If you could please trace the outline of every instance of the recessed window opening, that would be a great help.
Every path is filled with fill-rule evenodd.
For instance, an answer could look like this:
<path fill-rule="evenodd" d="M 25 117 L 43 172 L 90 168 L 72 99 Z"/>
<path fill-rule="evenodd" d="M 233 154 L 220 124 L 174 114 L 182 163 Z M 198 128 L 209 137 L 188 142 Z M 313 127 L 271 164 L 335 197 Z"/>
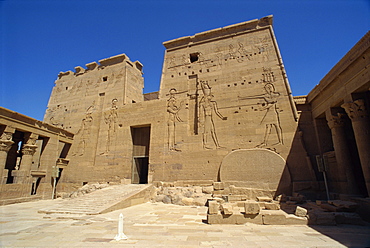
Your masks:
<path fill-rule="evenodd" d="M 190 62 L 193 63 L 197 61 L 198 61 L 199 57 L 199 53 L 194 53 L 190 54 Z"/>

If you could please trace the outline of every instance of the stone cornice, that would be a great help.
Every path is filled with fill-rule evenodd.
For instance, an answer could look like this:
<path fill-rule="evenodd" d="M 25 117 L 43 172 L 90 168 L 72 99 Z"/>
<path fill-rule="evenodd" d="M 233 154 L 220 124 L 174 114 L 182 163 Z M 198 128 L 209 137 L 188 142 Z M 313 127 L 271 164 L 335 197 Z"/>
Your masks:
<path fill-rule="evenodd" d="M 164 42 L 163 45 L 168 49 L 174 49 L 174 48 L 186 46 L 214 39 L 220 37 L 224 37 L 231 36 L 247 31 L 256 30 L 268 26 L 272 26 L 273 18 L 272 14 L 271 16 L 264 17 L 260 19 L 256 19 L 232 25 L 203 32 L 196 34 L 192 36 L 187 36 L 168 41 Z"/>

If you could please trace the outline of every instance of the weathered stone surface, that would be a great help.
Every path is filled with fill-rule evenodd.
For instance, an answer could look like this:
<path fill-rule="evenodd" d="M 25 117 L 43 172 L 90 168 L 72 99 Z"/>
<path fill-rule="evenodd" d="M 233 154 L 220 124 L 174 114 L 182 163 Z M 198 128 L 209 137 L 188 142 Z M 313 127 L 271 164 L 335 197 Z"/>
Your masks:
<path fill-rule="evenodd" d="M 223 190 L 224 189 L 224 185 L 223 182 L 214 182 L 213 184 L 214 190 Z"/>
<path fill-rule="evenodd" d="M 208 194 L 212 194 L 214 189 L 213 186 L 205 186 L 207 187 L 202 187 L 202 193 Z"/>
<path fill-rule="evenodd" d="M 278 203 L 272 202 L 268 202 L 264 203 L 264 205 L 265 209 L 270 210 L 278 210 L 280 209 L 280 205 Z"/>
<path fill-rule="evenodd" d="M 282 177 L 287 177 L 283 179 L 289 179 L 289 174 L 283 174 L 286 164 L 285 160 L 279 155 L 269 150 L 263 149 L 242 149 L 233 151 L 223 159 L 220 169 L 220 175 L 221 181 L 237 181 L 250 182 L 252 186 L 253 184 L 262 182 L 266 184 L 265 188 L 277 188 L 280 182 Z M 264 166 L 267 164 L 274 164 L 274 166 L 268 167 Z M 261 183 L 261 188 L 265 187 Z"/>
<path fill-rule="evenodd" d="M 285 225 L 286 223 L 286 215 L 285 213 L 281 211 L 267 210 L 262 210 L 260 214 L 262 215 L 264 225 Z"/>
<path fill-rule="evenodd" d="M 306 217 L 307 215 L 307 209 L 303 208 L 304 207 L 297 206 L 296 208 L 295 215 L 299 217 Z"/>
<path fill-rule="evenodd" d="M 257 200 L 260 202 L 272 202 L 272 198 L 268 197 L 257 197 Z"/>
<path fill-rule="evenodd" d="M 186 206 L 190 206 L 194 204 L 194 199 L 193 198 L 189 198 L 185 197 L 183 198 L 182 199 L 182 203 Z"/>
<path fill-rule="evenodd" d="M 285 224 L 288 225 L 307 225 L 308 223 L 308 218 L 306 217 L 300 217 L 293 215 L 290 214 L 286 216 Z"/>
<path fill-rule="evenodd" d="M 217 201 L 209 201 L 208 204 L 209 205 L 208 210 L 208 214 L 212 215 L 213 214 L 218 214 L 219 212 L 220 205 L 219 204 Z"/>
<path fill-rule="evenodd" d="M 256 202 L 245 202 L 244 205 L 244 210 L 245 214 L 250 215 L 258 214 L 260 211 L 260 207 L 258 203 Z"/>
<path fill-rule="evenodd" d="M 232 215 L 233 213 L 233 208 L 231 204 L 225 203 L 220 205 L 221 213 L 224 215 Z"/>

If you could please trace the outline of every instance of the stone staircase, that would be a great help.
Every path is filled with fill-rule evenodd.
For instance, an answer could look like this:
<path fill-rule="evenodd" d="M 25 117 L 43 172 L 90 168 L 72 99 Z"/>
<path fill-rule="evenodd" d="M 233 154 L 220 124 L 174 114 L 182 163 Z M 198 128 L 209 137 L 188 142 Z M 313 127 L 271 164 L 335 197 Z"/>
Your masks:
<path fill-rule="evenodd" d="M 95 215 L 105 213 L 143 203 L 149 201 L 153 186 L 146 184 L 129 184 L 127 185 L 116 185 L 107 187 L 82 196 L 75 198 L 61 200 L 53 206 L 46 209 L 42 209 L 38 211 L 39 213 L 52 214 L 60 214 Z"/>

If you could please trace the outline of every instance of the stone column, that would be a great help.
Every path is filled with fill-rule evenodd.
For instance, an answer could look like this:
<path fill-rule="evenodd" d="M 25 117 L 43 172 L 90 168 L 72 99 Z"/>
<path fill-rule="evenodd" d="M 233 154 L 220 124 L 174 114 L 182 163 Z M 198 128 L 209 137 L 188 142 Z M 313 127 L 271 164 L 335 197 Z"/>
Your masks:
<path fill-rule="evenodd" d="M 18 178 L 16 178 L 16 183 L 28 183 L 29 181 L 29 177 L 31 177 L 30 173 L 32 165 L 32 161 L 34 153 L 35 153 L 37 148 L 36 141 L 38 137 L 37 135 L 31 134 L 26 143 L 26 144 L 23 145 L 22 150 L 22 157 L 19 171 L 16 173 Z"/>
<path fill-rule="evenodd" d="M 0 138 L 0 184 L 4 184 L 4 176 L 7 175 L 7 170 L 5 169 L 8 153 L 10 149 L 14 143 L 14 141 L 12 141 L 12 138 L 13 132 L 4 131 Z"/>
<path fill-rule="evenodd" d="M 351 167 L 352 161 L 349 150 L 344 127 L 345 124 L 342 118 L 343 114 L 337 112 L 337 115 L 327 114 L 328 125 L 331 130 L 334 149 L 338 168 L 337 169 L 338 180 L 340 184 L 341 193 L 350 194 L 354 194 L 358 193 L 358 190 L 352 166 Z"/>
<path fill-rule="evenodd" d="M 364 99 L 360 99 L 355 101 L 342 104 L 341 107 L 344 108 L 347 114 L 350 118 L 352 122 L 352 125 L 355 137 L 361 164 L 362 169 L 364 176 L 368 195 L 370 195 L 370 127 L 369 116 L 364 103 Z"/>

